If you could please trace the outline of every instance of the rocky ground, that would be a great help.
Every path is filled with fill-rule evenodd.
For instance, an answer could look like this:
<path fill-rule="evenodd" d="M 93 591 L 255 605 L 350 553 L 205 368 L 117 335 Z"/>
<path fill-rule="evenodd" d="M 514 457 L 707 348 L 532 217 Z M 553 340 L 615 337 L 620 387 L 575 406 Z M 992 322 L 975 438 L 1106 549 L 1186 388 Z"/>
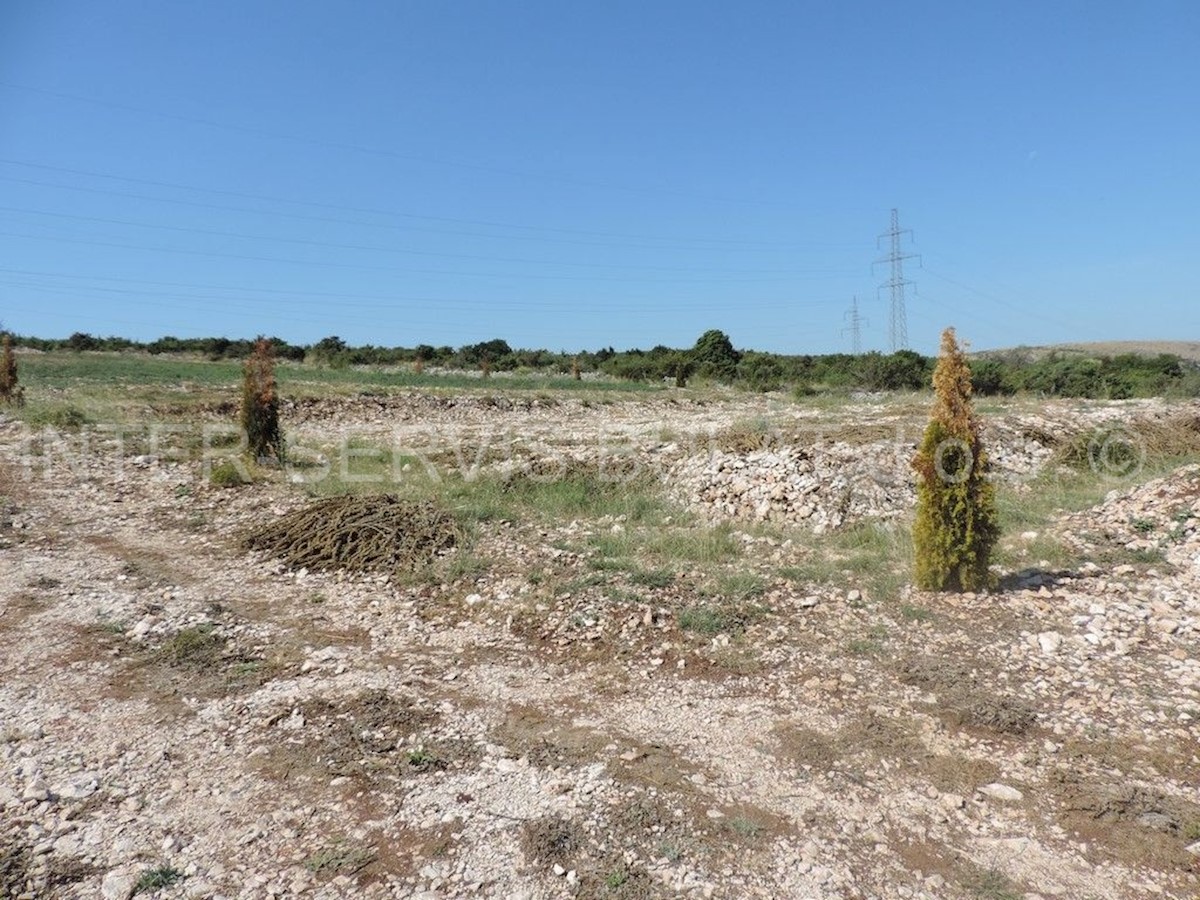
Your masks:
<path fill-rule="evenodd" d="M 858 521 L 900 528 L 912 494 L 905 465 L 926 402 L 864 397 L 836 410 L 755 399 L 684 401 L 408 395 L 292 403 L 284 421 L 311 466 L 232 488 L 213 487 L 178 431 L 170 452 L 137 439 L 37 441 L 15 420 L 0 425 L 0 773 L 0 897 L 169 897 L 820 898 L 1197 897 L 1200 880 L 1200 467 L 1129 480 L 1095 507 L 1010 536 L 1033 555 L 1003 567 L 993 595 L 924 595 L 866 572 L 878 544 L 853 552 L 835 541 Z M 423 468 L 551 475 L 592 467 L 649 475 L 669 504 L 641 516 L 493 516 L 472 524 L 469 544 L 437 562 L 436 578 L 294 571 L 238 545 L 241 532 L 304 504 L 314 475 L 347 436 L 404 451 L 397 478 Z M 1197 412 L 1158 403 L 1027 406 L 986 412 L 998 472 L 1016 492 L 1036 490 L 1063 435 Z M 1036 556 L 1049 531 L 1072 551 L 1053 564 Z M 1128 456 L 1098 454 L 1102 468 Z"/>

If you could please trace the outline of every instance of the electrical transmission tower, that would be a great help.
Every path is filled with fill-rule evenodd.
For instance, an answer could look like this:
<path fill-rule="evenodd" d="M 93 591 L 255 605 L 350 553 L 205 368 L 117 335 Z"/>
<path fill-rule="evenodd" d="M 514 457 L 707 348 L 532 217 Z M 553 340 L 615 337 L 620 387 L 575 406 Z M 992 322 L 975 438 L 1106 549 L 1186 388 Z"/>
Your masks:
<path fill-rule="evenodd" d="M 844 316 L 850 324 L 841 331 L 842 335 L 850 334 L 852 351 L 855 355 L 861 354 L 861 327 L 870 321 L 860 315 L 857 303 L 857 297 L 853 297 L 851 309 L 846 312 Z"/>
<path fill-rule="evenodd" d="M 876 264 L 888 263 L 890 267 L 890 279 L 880 286 L 880 290 L 887 288 L 890 293 L 890 315 L 889 336 L 891 353 L 908 347 L 907 324 L 905 301 L 906 287 L 914 283 L 904 278 L 903 263 L 904 259 L 919 258 L 917 254 L 902 252 L 902 235 L 911 233 L 910 229 L 901 229 L 899 225 L 898 209 L 891 209 L 890 229 L 879 237 L 879 242 L 886 238 L 890 241 L 890 251 L 888 255 L 876 261 Z"/>

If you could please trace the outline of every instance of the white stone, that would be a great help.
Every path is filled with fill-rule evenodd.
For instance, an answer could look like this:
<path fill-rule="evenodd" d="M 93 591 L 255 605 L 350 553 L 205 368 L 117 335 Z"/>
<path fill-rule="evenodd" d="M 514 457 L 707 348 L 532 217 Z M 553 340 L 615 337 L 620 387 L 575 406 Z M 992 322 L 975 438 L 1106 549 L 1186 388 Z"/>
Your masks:
<path fill-rule="evenodd" d="M 1057 632 L 1050 631 L 1041 633 L 1036 637 L 1041 650 L 1042 654 L 1049 656 L 1056 654 L 1061 644 L 1062 636 Z"/>
<path fill-rule="evenodd" d="M 991 783 L 978 789 L 981 794 L 996 800 L 1003 802 L 1018 802 L 1022 800 L 1023 796 L 1022 792 L 1010 786 L 1000 783 Z"/>
<path fill-rule="evenodd" d="M 137 881 L 137 876 L 130 872 L 114 870 L 106 874 L 101 882 L 101 895 L 104 900 L 128 900 L 133 894 Z"/>

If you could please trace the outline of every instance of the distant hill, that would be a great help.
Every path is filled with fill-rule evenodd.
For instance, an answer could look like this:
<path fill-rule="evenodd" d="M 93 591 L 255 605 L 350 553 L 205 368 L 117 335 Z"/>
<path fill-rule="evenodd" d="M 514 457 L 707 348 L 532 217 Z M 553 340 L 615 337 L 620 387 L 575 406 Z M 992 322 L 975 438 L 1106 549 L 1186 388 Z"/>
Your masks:
<path fill-rule="evenodd" d="M 1162 354 L 1172 354 L 1193 362 L 1200 362 L 1200 341 L 1107 341 L 1097 342 L 1068 343 L 1033 347 L 1020 346 L 1011 348 L 977 351 L 971 354 L 982 358 L 1019 355 L 1034 362 L 1054 352 L 1062 354 L 1076 354 L 1082 356 L 1111 356 L 1130 353 L 1151 356 Z"/>

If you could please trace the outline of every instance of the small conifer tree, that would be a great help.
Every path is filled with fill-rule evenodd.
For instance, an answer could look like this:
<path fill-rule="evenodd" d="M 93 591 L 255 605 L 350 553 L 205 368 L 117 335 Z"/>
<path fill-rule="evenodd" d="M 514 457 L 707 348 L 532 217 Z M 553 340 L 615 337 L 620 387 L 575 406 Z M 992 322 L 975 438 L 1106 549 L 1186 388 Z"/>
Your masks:
<path fill-rule="evenodd" d="M 0 399 L 8 404 L 23 405 L 24 399 L 24 392 L 19 383 L 18 369 L 10 334 L 4 331 L 0 347 Z"/>
<path fill-rule="evenodd" d="M 242 391 L 241 424 L 247 440 L 247 451 L 252 459 L 259 460 L 274 458 L 280 462 L 284 460 L 284 442 L 279 420 L 279 403 L 276 387 L 272 349 L 269 340 L 260 337 L 256 342 L 252 353 L 245 364 Z"/>
<path fill-rule="evenodd" d="M 969 591 L 984 589 L 990 585 L 989 560 L 999 536 L 993 486 L 988 478 L 988 459 L 980 441 L 979 426 L 971 404 L 971 371 L 952 327 L 943 331 L 940 354 L 933 377 L 935 398 L 930 420 L 912 464 L 918 475 L 916 516 L 913 528 L 916 585 L 919 589 Z"/>

